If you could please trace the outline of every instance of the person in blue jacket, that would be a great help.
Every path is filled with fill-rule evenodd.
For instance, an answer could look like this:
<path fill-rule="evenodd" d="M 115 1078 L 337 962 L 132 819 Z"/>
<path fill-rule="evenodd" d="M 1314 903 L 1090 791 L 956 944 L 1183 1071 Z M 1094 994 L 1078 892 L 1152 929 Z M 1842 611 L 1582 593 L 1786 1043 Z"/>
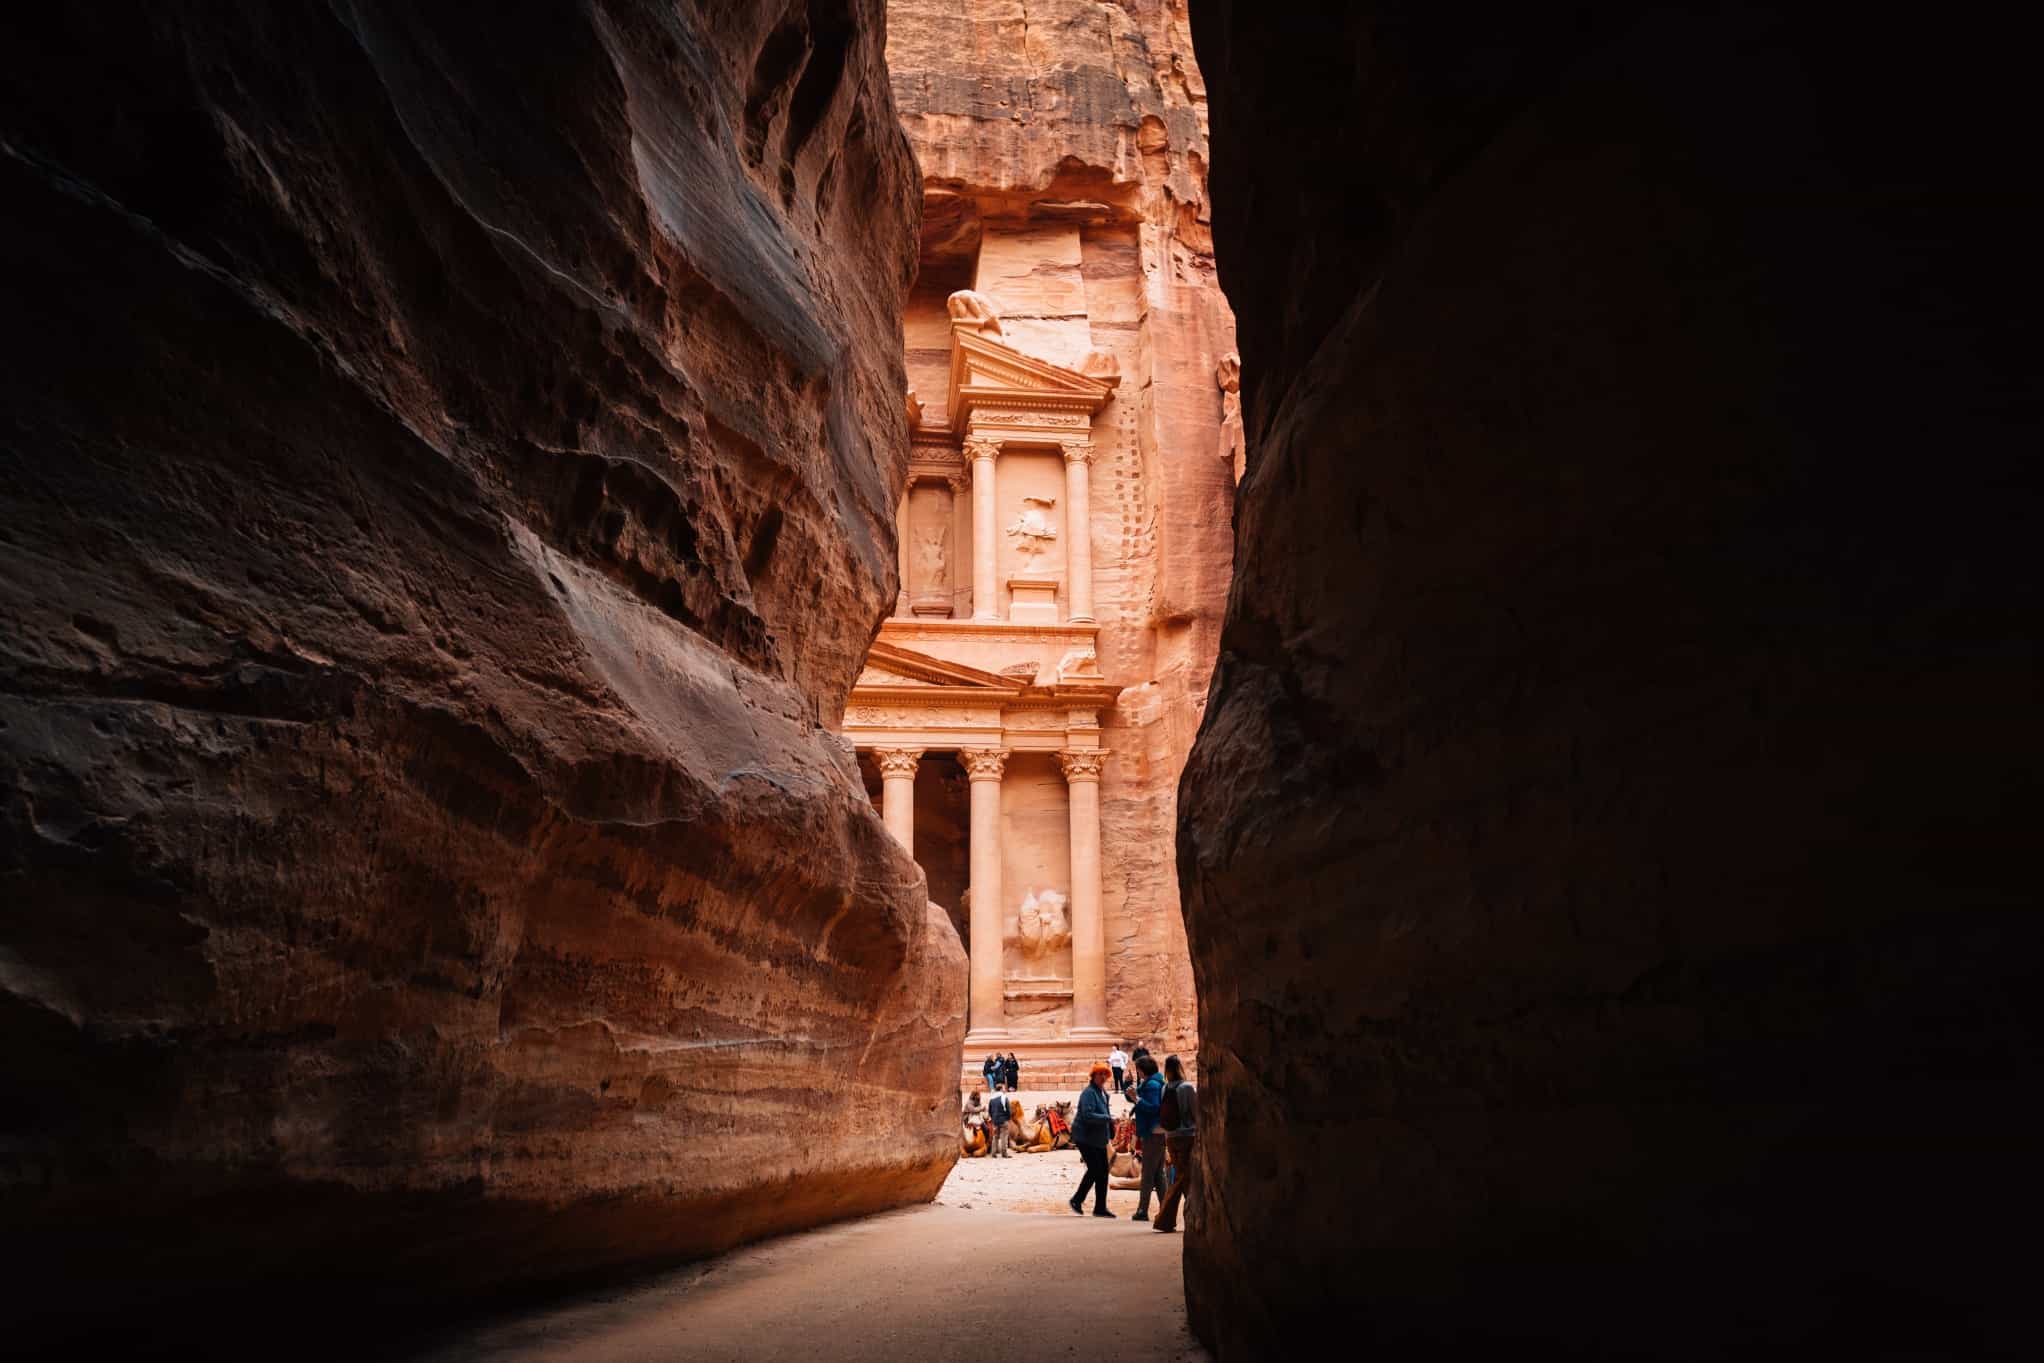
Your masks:
<path fill-rule="evenodd" d="M 1072 1138 L 1085 1164 L 1086 1174 L 1069 1204 L 1075 1214 L 1084 1214 L 1083 1204 L 1089 1189 L 1094 1192 L 1095 1202 L 1093 1213 L 1094 1217 L 1111 1218 L 1115 1215 L 1106 1206 L 1109 1172 L 1108 1147 L 1113 1137 L 1113 1119 L 1106 1086 L 1113 1074 L 1106 1064 L 1096 1064 L 1090 1069 L 1088 1086 L 1080 1095 L 1072 1124 Z"/>
<path fill-rule="evenodd" d="M 1165 1136 L 1159 1125 L 1159 1114 L 1165 1087 L 1155 1060 L 1146 1052 L 1136 1056 L 1135 1067 L 1139 1079 L 1133 1095 L 1133 1111 L 1141 1165 L 1141 1179 L 1138 1206 L 1132 1219 L 1137 1222 L 1148 1222 L 1151 1193 L 1154 1188 L 1161 1203 L 1164 1195 Z"/>

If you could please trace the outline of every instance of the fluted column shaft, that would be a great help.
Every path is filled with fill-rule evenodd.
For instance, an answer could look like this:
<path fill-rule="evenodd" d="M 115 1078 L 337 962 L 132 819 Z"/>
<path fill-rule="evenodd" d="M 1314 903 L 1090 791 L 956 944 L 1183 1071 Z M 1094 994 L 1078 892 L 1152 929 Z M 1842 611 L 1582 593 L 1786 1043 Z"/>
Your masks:
<path fill-rule="evenodd" d="M 996 466 L 999 448 L 996 442 L 986 439 L 972 439 L 965 443 L 972 460 L 973 520 L 973 619 L 994 620 L 999 618 L 996 566 L 998 526 L 996 495 Z"/>
<path fill-rule="evenodd" d="M 1106 999 L 1106 938 L 1101 896 L 1101 848 L 1099 787 L 1103 749 L 1065 750 L 1059 754 L 1068 785 L 1074 1008 L 1073 1033 L 1105 1033 L 1107 1026 Z"/>
<path fill-rule="evenodd" d="M 969 1044 L 978 1038 L 998 1036 L 1004 1033 L 1003 904 L 1001 826 L 1001 785 L 1007 753 L 1000 749 L 965 749 L 959 753 L 970 779 Z"/>
<path fill-rule="evenodd" d="M 1066 533 L 1068 620 L 1075 622 L 1094 622 L 1093 588 L 1090 546 L 1090 465 L 1093 455 L 1090 442 L 1068 442 L 1063 445 L 1066 480 Z"/>
<path fill-rule="evenodd" d="M 898 842 L 913 856 L 914 850 L 914 782 L 921 751 L 916 749 L 877 749 L 874 754 L 882 776 L 882 812 L 885 825 Z"/>

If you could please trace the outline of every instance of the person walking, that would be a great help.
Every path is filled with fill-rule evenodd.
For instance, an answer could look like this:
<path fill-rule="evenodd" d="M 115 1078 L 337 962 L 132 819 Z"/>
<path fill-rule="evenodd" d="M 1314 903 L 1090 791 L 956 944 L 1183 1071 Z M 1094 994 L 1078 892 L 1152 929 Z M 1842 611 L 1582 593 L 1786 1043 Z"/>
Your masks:
<path fill-rule="evenodd" d="M 1180 1059 L 1173 1054 L 1164 1061 L 1165 1092 L 1160 1108 L 1160 1117 L 1167 1123 L 1166 1140 L 1175 1175 L 1159 1209 L 1153 1229 L 1163 1233 L 1175 1232 L 1178 1207 L 1191 1191 L 1195 1180 L 1194 1149 L 1197 1133 L 1196 1117 L 1197 1097 L 1195 1086 L 1185 1079 Z"/>
<path fill-rule="evenodd" d="M 1084 1214 L 1084 1201 L 1089 1190 L 1094 1191 L 1094 1217 L 1111 1218 L 1115 1215 L 1106 1207 L 1109 1173 L 1108 1146 L 1113 1136 L 1113 1120 L 1105 1086 L 1112 1073 L 1106 1064 L 1095 1064 L 1090 1071 L 1087 1088 L 1080 1095 L 1072 1124 L 1073 1140 L 1085 1164 L 1086 1174 L 1069 1204 L 1075 1214 Z"/>
<path fill-rule="evenodd" d="M 1141 1165 L 1138 1206 L 1132 1220 L 1136 1222 L 1148 1222 L 1151 1197 L 1154 1188 L 1161 1205 L 1165 1195 L 1163 1180 L 1166 1139 L 1159 1122 L 1164 1086 L 1157 1064 L 1146 1052 L 1137 1056 L 1134 1063 L 1140 1083 L 1133 1097 L 1135 1126 Z"/>
<path fill-rule="evenodd" d="M 1009 1158 L 1011 1103 L 998 1090 L 989 1097 L 986 1110 L 990 1136 L 989 1155 L 993 1157 Z"/>
<path fill-rule="evenodd" d="M 1011 1093 L 1019 1092 L 1019 1062 L 1016 1054 L 1011 1051 L 1006 1058 L 1004 1065 L 1004 1077 L 1006 1088 Z"/>
<path fill-rule="evenodd" d="M 1129 1063 L 1128 1058 L 1121 1048 L 1118 1042 L 1111 1049 L 1106 1062 L 1111 1070 L 1115 1093 L 1125 1093 L 1125 1082 L 1124 1075 Z"/>

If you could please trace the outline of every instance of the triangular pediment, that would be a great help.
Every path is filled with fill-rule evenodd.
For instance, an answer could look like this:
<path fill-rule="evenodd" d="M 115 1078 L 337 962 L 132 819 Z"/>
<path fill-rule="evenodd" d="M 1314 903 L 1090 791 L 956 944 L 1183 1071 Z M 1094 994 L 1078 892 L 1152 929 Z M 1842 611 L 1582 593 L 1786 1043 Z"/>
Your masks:
<path fill-rule="evenodd" d="M 1019 685 L 1014 679 L 877 640 L 870 650 L 865 667 L 855 686 L 974 688 L 1011 694 Z"/>
<path fill-rule="evenodd" d="M 1096 411 L 1110 399 L 1119 376 L 1110 379 L 1096 377 L 1030 356 L 988 336 L 959 330 L 953 333 L 951 412 L 961 415 L 978 397 L 1010 397 L 1017 393 L 1040 394 L 1057 400 L 1060 407 L 1083 405 L 1087 411 Z"/>

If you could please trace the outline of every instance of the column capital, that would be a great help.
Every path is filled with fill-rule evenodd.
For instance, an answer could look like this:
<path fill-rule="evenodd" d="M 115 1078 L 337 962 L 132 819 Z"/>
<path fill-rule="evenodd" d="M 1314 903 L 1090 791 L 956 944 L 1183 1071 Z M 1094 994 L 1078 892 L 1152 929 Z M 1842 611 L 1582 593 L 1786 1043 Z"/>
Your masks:
<path fill-rule="evenodd" d="M 971 480 L 969 475 L 961 473 L 947 474 L 944 480 L 955 497 L 967 494 L 971 487 Z"/>
<path fill-rule="evenodd" d="M 1109 751 L 1105 749 L 1065 749 L 1058 752 L 1058 757 L 1068 783 L 1080 781 L 1097 782 L 1100 777 L 1104 758 Z"/>
<path fill-rule="evenodd" d="M 996 748 L 967 748 L 959 750 L 959 757 L 972 781 L 998 781 L 1002 779 L 1008 754 L 1007 750 Z"/>
<path fill-rule="evenodd" d="M 1091 464 L 1094 456 L 1094 448 L 1090 439 L 1073 439 L 1060 442 L 1064 458 L 1067 463 Z"/>
<path fill-rule="evenodd" d="M 998 458 L 1002 443 L 990 437 L 973 435 L 964 439 L 962 448 L 967 458 L 973 460 Z"/>
<path fill-rule="evenodd" d="M 877 765 L 883 776 L 899 776 L 914 777 L 923 750 L 910 748 L 878 748 L 872 750 Z"/>

